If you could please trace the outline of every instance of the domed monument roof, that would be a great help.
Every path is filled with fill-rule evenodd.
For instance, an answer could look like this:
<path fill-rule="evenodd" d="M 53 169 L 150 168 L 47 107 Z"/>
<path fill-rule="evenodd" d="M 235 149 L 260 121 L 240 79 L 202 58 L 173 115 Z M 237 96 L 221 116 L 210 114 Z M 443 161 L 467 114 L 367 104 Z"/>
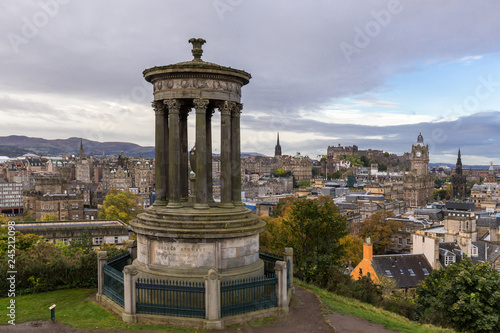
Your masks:
<path fill-rule="evenodd" d="M 192 52 L 194 58 L 190 61 L 186 61 L 164 66 L 156 66 L 143 71 L 144 78 L 149 82 L 153 83 L 155 92 L 165 90 L 170 90 L 179 88 L 186 91 L 203 89 L 206 90 L 223 90 L 237 95 L 241 94 L 240 87 L 247 84 L 251 78 L 250 74 L 244 71 L 208 62 L 203 61 L 201 57 L 203 53 L 202 46 L 206 41 L 201 38 L 192 38 L 188 41 L 193 45 Z M 178 79 L 180 78 L 184 79 L 178 88 L 172 81 L 168 82 L 164 82 L 165 79 Z M 204 79 L 218 79 L 217 83 L 209 84 L 213 82 L 204 81 Z M 168 98 L 168 96 L 162 96 L 162 98 Z M 193 96 L 185 96 L 189 98 Z M 188 91 L 187 95 L 190 95 Z"/>

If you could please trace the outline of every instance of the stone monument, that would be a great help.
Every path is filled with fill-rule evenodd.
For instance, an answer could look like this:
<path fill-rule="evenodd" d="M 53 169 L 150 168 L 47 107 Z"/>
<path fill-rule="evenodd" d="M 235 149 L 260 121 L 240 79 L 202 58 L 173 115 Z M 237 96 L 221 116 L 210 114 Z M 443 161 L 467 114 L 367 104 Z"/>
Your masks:
<path fill-rule="evenodd" d="M 249 83 L 251 75 L 245 71 L 206 62 L 201 59 L 204 40 L 191 38 L 189 42 L 193 45 L 193 60 L 170 65 L 150 68 L 143 72 L 145 79 L 153 85 L 154 100 L 152 106 L 155 112 L 156 202 L 130 224 L 137 235 L 137 258 L 133 263 L 140 277 L 148 278 L 202 281 L 210 269 L 215 269 L 224 281 L 263 275 L 263 263 L 259 258 L 259 233 L 265 229 L 265 223 L 252 214 L 241 201 L 240 121 L 241 105 L 241 87 Z M 212 115 L 217 109 L 221 115 L 221 202 L 215 202 L 212 197 Z M 188 141 L 187 120 L 190 113 L 196 117 L 195 148 L 188 164 Z M 190 169 L 189 163 L 194 174 L 189 194 Z"/>

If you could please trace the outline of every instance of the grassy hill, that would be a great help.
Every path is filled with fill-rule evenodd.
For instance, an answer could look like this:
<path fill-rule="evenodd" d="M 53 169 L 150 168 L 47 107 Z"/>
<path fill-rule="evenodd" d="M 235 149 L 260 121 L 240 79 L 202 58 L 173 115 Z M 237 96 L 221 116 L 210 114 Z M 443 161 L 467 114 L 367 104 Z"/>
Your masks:
<path fill-rule="evenodd" d="M 56 304 L 56 321 L 75 328 L 89 330 L 118 330 L 129 331 L 150 330 L 184 332 L 197 332 L 201 330 L 176 328 L 164 326 L 136 324 L 127 324 L 123 322 L 115 315 L 105 310 L 95 303 L 94 298 L 95 289 L 70 289 L 32 295 L 16 296 L 16 324 L 37 320 L 50 321 L 49 305 Z M 313 286 L 295 280 L 294 284 L 313 291 L 324 305 L 325 313 L 332 311 L 365 319 L 371 322 L 385 325 L 387 329 L 401 332 L 416 333 L 454 333 L 453 330 L 439 328 L 429 325 L 421 325 L 395 314 L 352 299 L 339 296 Z M 9 298 L 1 298 L 0 307 L 4 309 L 8 306 Z M 5 326 L 6 320 L 0 324 Z"/>

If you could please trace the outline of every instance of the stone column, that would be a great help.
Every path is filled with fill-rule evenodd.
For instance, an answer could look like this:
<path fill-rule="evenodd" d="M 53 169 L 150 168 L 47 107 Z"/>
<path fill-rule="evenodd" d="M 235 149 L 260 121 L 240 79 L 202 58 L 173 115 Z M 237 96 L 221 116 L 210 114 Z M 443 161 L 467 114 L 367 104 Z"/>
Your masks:
<path fill-rule="evenodd" d="M 280 312 L 284 313 L 288 313 L 288 308 L 286 284 L 287 276 L 286 267 L 286 263 L 282 261 L 276 261 L 275 266 L 275 271 L 277 279 L 277 290 L 276 290 L 278 302 L 278 307 L 280 308 Z"/>
<path fill-rule="evenodd" d="M 165 143 L 166 141 L 168 145 L 168 122 L 165 113 L 165 107 L 162 101 L 155 101 L 151 103 L 155 113 L 155 184 L 156 182 L 155 191 L 155 201 L 154 205 L 166 205 L 167 195 L 167 185 L 168 159 L 166 150 L 168 147 Z"/>
<path fill-rule="evenodd" d="M 189 172 L 188 163 L 188 126 L 187 121 L 189 112 L 189 108 L 182 108 L 180 114 L 180 196 L 182 201 L 187 201 L 188 193 Z"/>
<path fill-rule="evenodd" d="M 220 281 L 218 272 L 214 269 L 210 269 L 207 276 L 205 276 L 205 297 L 206 319 L 205 325 L 207 329 L 222 329 L 223 327 L 221 319 L 221 310 L 220 287 Z"/>
<path fill-rule="evenodd" d="M 137 269 L 133 265 L 129 265 L 124 267 L 123 271 L 124 281 L 124 312 L 122 315 L 122 321 L 129 323 L 137 323 L 136 308 L 136 277 L 138 273 Z"/>
<path fill-rule="evenodd" d="M 212 117 L 214 110 L 213 106 L 208 108 L 206 115 L 206 131 L 207 141 L 206 139 L 207 147 L 207 158 L 206 162 L 207 168 L 207 175 L 208 197 L 208 201 L 213 203 L 213 183 L 212 174 L 213 170 L 212 169 L 212 129 L 211 127 Z"/>
<path fill-rule="evenodd" d="M 104 275 L 103 268 L 106 263 L 108 258 L 107 253 L 106 251 L 98 251 L 98 290 L 96 296 L 96 300 L 99 302 L 103 293 L 104 279 Z"/>
<path fill-rule="evenodd" d="M 207 148 L 206 117 L 207 107 L 209 103 L 209 99 L 194 99 L 193 101 L 196 112 L 196 190 L 196 195 L 194 207 L 196 209 L 208 209 L 208 198 L 207 169 L 206 165 L 207 157 Z"/>
<path fill-rule="evenodd" d="M 236 104 L 231 113 L 231 171 L 232 197 L 232 201 L 235 206 L 243 206 L 243 203 L 241 201 L 241 156 L 240 133 L 240 116 L 242 108 L 242 104 Z"/>
<path fill-rule="evenodd" d="M 284 252 L 284 259 L 287 264 L 288 265 L 289 265 L 288 269 L 288 273 L 290 276 L 288 277 L 290 282 L 290 289 L 292 292 L 293 293 L 295 292 L 293 284 L 293 276 L 294 278 L 293 271 L 293 267 L 294 269 L 293 262 L 293 248 L 289 247 L 285 247 Z"/>
<path fill-rule="evenodd" d="M 168 208 L 181 208 L 180 199 L 180 123 L 180 110 L 182 103 L 179 99 L 170 99 L 163 102 L 168 106 L 169 126 L 169 166 L 168 187 L 169 197 Z"/>
<path fill-rule="evenodd" d="M 221 183 L 221 202 L 220 207 L 225 208 L 233 208 L 232 199 L 231 172 L 232 168 L 231 161 L 231 112 L 234 108 L 236 103 L 225 101 L 219 108 L 221 112 Z"/>

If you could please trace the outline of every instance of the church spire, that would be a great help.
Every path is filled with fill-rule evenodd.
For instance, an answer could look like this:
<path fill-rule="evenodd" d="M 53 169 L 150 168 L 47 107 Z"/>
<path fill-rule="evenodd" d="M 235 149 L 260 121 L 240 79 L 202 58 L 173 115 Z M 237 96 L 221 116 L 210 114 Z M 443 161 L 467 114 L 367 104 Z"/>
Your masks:
<path fill-rule="evenodd" d="M 282 154 L 282 152 L 279 140 L 279 131 L 277 134 L 277 143 L 275 147 L 275 156 L 281 156 Z"/>
<path fill-rule="evenodd" d="M 80 147 L 78 156 L 81 158 L 84 158 L 85 156 L 83 146 L 83 140 L 81 137 Z"/>
<path fill-rule="evenodd" d="M 461 152 L 459 147 L 458 154 L 456 165 L 456 174 L 461 175 L 462 175 L 462 169 Z"/>

